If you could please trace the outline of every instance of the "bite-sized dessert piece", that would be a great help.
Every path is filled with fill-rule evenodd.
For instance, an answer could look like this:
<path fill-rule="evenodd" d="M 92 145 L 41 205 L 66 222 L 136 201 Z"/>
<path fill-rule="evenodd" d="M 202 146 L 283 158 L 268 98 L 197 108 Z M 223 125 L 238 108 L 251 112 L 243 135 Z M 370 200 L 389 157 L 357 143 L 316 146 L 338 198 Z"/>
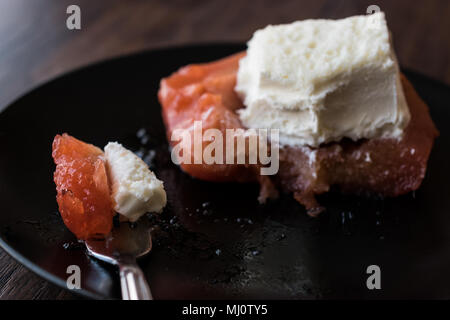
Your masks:
<path fill-rule="evenodd" d="M 54 138 L 52 155 L 56 165 L 56 170 L 54 174 L 54 181 L 56 185 L 59 210 L 65 224 L 71 232 L 75 234 L 79 239 L 85 239 L 105 236 L 111 231 L 114 212 L 112 206 L 106 169 L 104 156 L 102 150 L 90 144 L 85 143 L 66 134 L 58 135 Z"/>
<path fill-rule="evenodd" d="M 135 221 L 146 212 L 161 212 L 166 203 L 166 195 L 162 183 L 141 159 L 117 143 L 109 143 L 105 148 L 106 154 L 100 149 L 90 144 L 85 143 L 66 134 L 55 136 L 53 144 L 53 156 L 56 166 L 54 177 L 57 190 L 57 200 L 62 218 L 65 224 L 79 239 L 102 238 L 109 234 L 113 225 L 114 210 L 123 215 L 131 221 Z"/>
<path fill-rule="evenodd" d="M 163 182 L 157 179 L 154 173 L 150 171 L 146 163 L 139 157 L 116 142 L 109 142 L 105 148 L 105 156 L 107 163 L 107 170 L 109 174 L 113 201 L 114 201 L 114 210 L 127 218 L 132 222 L 138 220 L 141 216 L 147 212 L 161 212 L 165 206 L 167 201 L 165 191 L 163 186 Z"/>
<path fill-rule="evenodd" d="M 429 115 L 428 108 L 418 96 L 406 78 L 401 76 L 383 12 L 368 16 L 353 17 L 341 20 L 308 20 L 280 26 L 270 26 L 256 32 L 248 45 L 247 53 L 241 53 L 215 62 L 184 67 L 161 81 L 159 97 L 169 139 L 176 129 L 190 129 L 195 120 L 201 120 L 206 128 L 216 128 L 223 132 L 228 128 L 267 128 L 280 130 L 280 168 L 278 174 L 270 179 L 282 189 L 293 193 L 295 198 L 314 214 L 321 210 L 314 196 L 328 191 L 334 184 L 345 192 L 372 194 L 393 197 L 415 190 L 419 187 L 425 175 L 428 158 L 438 133 Z M 204 164 L 182 165 L 183 170 L 197 178 L 214 181 L 261 181 L 264 190 L 271 190 L 269 179 L 261 179 L 255 165 Z M 170 141 L 174 147 L 178 142 Z"/>

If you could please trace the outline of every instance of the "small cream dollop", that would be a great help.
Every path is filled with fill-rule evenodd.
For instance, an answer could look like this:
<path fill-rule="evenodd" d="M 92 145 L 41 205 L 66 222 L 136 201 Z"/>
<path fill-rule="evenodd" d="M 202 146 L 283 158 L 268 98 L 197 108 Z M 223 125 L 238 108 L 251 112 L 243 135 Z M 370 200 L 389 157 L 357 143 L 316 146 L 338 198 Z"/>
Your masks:
<path fill-rule="evenodd" d="M 116 142 L 111 142 L 104 148 L 105 154 L 106 162 L 111 188 L 112 198 L 114 202 L 114 210 L 127 218 L 132 222 L 138 220 L 141 216 L 147 212 L 161 212 L 167 201 L 166 193 L 162 181 L 158 180 L 154 173 L 150 171 L 146 163 L 132 152 L 123 147 L 122 145 Z"/>

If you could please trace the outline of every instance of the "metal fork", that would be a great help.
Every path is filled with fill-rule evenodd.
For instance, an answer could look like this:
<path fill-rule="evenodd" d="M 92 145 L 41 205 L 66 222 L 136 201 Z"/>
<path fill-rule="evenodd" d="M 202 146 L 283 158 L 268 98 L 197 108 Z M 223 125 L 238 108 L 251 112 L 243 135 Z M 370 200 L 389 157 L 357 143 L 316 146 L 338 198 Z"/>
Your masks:
<path fill-rule="evenodd" d="M 152 246 L 152 242 L 149 227 L 146 223 L 139 223 L 132 225 L 126 223 L 122 223 L 117 227 L 113 227 L 112 236 L 102 240 L 87 240 L 85 243 L 89 255 L 101 260 L 119 267 L 120 275 L 122 298 L 124 300 L 152 300 L 153 298 L 148 284 L 144 276 L 142 271 L 136 263 L 136 259 L 150 253 Z"/>

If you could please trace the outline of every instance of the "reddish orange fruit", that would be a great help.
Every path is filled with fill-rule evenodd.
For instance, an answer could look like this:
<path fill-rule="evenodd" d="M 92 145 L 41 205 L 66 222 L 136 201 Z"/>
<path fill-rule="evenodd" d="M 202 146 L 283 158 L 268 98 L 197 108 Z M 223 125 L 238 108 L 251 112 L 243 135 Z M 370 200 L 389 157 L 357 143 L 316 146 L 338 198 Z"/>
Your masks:
<path fill-rule="evenodd" d="M 246 53 L 239 53 L 215 62 L 196 65 L 190 65 L 182 68 L 169 77 L 162 79 L 158 95 L 163 108 L 162 112 L 167 131 L 167 135 L 170 142 L 172 133 L 176 129 L 184 129 L 192 133 L 194 121 L 202 121 L 202 130 L 212 129 L 219 129 L 225 137 L 226 129 L 238 129 L 243 127 L 235 110 L 243 107 L 241 100 L 234 91 L 239 61 Z M 257 181 L 261 178 L 257 173 L 259 169 L 258 165 L 236 164 L 194 164 L 193 149 L 190 155 L 192 159 L 191 163 L 182 163 L 181 168 L 192 176 L 200 179 L 212 181 Z M 203 142 L 203 148 L 207 146 L 209 142 Z M 224 157 L 227 151 L 224 149 Z"/>
<path fill-rule="evenodd" d="M 83 239 L 103 237 L 111 232 L 114 212 L 112 206 L 108 181 L 103 153 L 100 149 L 90 144 L 85 143 L 66 134 L 58 135 L 54 138 L 52 155 L 56 165 L 56 170 L 54 174 L 54 179 L 57 191 L 57 201 L 59 206 L 59 210 L 65 224 L 79 239 Z"/>

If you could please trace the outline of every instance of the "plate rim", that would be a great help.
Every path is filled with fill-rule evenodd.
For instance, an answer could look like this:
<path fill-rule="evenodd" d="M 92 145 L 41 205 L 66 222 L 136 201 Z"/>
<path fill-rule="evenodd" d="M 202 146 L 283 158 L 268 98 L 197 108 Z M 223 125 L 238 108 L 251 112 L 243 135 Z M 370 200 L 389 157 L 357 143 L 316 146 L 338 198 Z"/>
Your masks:
<path fill-rule="evenodd" d="M 11 247 L 3 238 L 0 233 L 0 248 L 4 250 L 7 254 L 17 262 L 33 273 L 38 276 L 42 279 L 48 281 L 54 285 L 58 287 L 74 294 L 82 298 L 86 298 L 100 300 L 104 300 L 109 298 L 96 294 L 86 289 L 80 288 L 81 289 L 71 290 L 69 289 L 64 281 L 55 275 L 41 267 L 27 258 L 22 254 L 18 251 Z"/>
<path fill-rule="evenodd" d="M 207 42 L 199 42 L 183 43 L 145 49 L 130 52 L 116 55 L 102 59 L 96 60 L 74 67 L 45 79 L 30 86 L 7 102 L 3 105 L 0 105 L 0 115 L 9 108 L 33 92 L 40 89 L 42 87 L 78 72 L 112 62 L 133 57 L 137 57 L 152 53 L 162 53 L 166 51 L 189 49 L 196 49 L 212 47 L 236 47 L 236 49 L 240 48 L 244 49 L 246 45 L 245 42 L 233 41 L 211 41 Z"/>

